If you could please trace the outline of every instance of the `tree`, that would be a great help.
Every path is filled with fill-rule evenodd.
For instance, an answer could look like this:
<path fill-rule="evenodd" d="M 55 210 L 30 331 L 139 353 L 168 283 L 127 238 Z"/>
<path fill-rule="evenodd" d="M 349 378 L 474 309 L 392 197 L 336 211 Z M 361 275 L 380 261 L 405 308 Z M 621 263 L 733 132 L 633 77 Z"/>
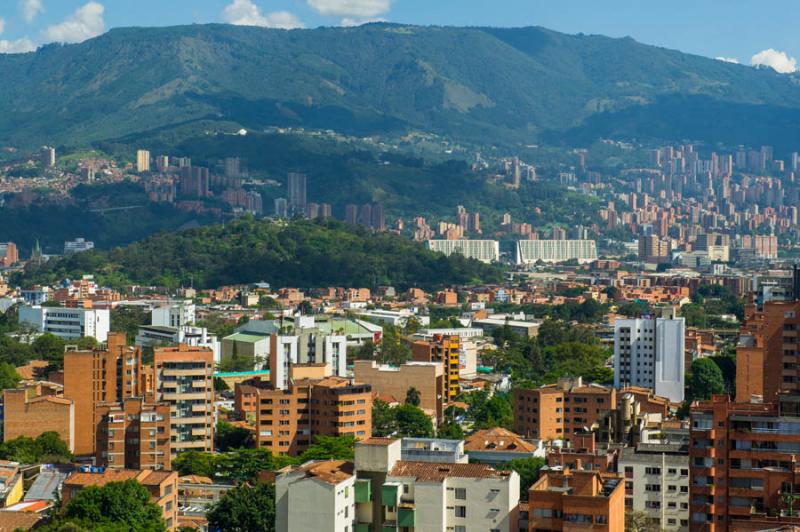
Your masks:
<path fill-rule="evenodd" d="M 354 436 L 350 435 L 344 435 L 340 436 L 315 436 L 315 442 L 307 450 L 302 453 L 300 461 L 305 462 L 311 460 L 353 460 L 356 440 Z"/>
<path fill-rule="evenodd" d="M 252 447 L 254 440 L 253 435 L 251 431 L 245 428 L 235 426 L 229 423 L 220 421 L 216 426 L 215 440 L 219 451 L 224 452 L 235 449 Z"/>
<path fill-rule="evenodd" d="M 160 507 L 152 502 L 150 492 L 139 483 L 133 480 L 122 482 L 112 482 L 102 487 L 92 486 L 86 487 L 74 495 L 61 514 L 55 519 L 56 523 L 72 523 L 91 530 L 99 530 L 160 532 L 167 530 Z"/>
<path fill-rule="evenodd" d="M 390 405 L 384 401 L 377 399 L 373 401 L 372 414 L 372 436 L 383 437 L 392 435 L 397 430 L 395 412 Z"/>
<path fill-rule="evenodd" d="M 708 358 L 701 358 L 692 362 L 691 373 L 689 378 L 688 391 L 688 395 L 691 401 L 710 399 L 713 394 L 724 394 L 726 390 L 724 378 L 723 374 L 718 365 L 712 360 Z"/>
<path fill-rule="evenodd" d="M 33 340 L 32 347 L 33 353 L 43 359 L 55 364 L 59 367 L 63 367 L 63 357 L 66 344 L 64 340 L 50 333 L 46 333 Z"/>
<path fill-rule="evenodd" d="M 73 456 L 66 444 L 56 432 L 49 431 L 43 433 L 34 439 L 26 436 L 21 436 L 0 444 L 0 459 L 9 460 L 27 464 L 35 464 L 45 462 L 62 462 L 66 463 L 72 460 Z"/>
<path fill-rule="evenodd" d="M 403 404 L 393 409 L 397 427 L 397 437 L 432 437 L 434 433 L 433 425 L 431 419 L 421 409 L 410 404 Z"/>
<path fill-rule="evenodd" d="M 520 477 L 520 495 L 523 500 L 527 500 L 528 496 L 528 489 L 538 480 L 541 468 L 546 464 L 543 458 L 521 458 L 512 460 L 505 465 L 503 469 L 507 470 L 516 471 Z"/>
<path fill-rule="evenodd" d="M 449 421 L 442 424 L 438 429 L 437 433 L 437 437 L 443 439 L 462 440 L 464 437 L 464 433 L 461 425 L 456 422 Z"/>
<path fill-rule="evenodd" d="M 228 532 L 275 532 L 275 491 L 274 484 L 258 483 L 252 486 L 243 485 L 227 492 L 218 502 L 211 506 L 207 514 L 210 529 Z"/>
<path fill-rule="evenodd" d="M 467 417 L 472 420 L 475 429 L 484 429 L 498 427 L 510 427 L 513 423 L 513 408 L 507 395 L 498 393 L 494 394 L 490 398 L 488 392 L 484 391 L 478 391 L 472 393 L 467 396 L 467 401 L 470 406 L 467 411 Z"/>
<path fill-rule="evenodd" d="M 625 532 L 658 532 L 660 528 L 652 524 L 647 513 L 640 511 L 629 510 L 625 512 Z"/>
<path fill-rule="evenodd" d="M 213 478 L 217 469 L 218 455 L 196 451 L 187 451 L 178 455 L 172 462 L 173 469 L 177 470 L 181 476 L 191 475 L 195 475 Z"/>
<path fill-rule="evenodd" d="M 0 362 L 0 391 L 11 388 L 15 388 L 21 379 L 14 366 L 6 362 Z"/>
<path fill-rule="evenodd" d="M 406 396 L 405 403 L 418 407 L 419 407 L 420 403 L 420 392 L 414 387 L 410 387 L 407 391 Z"/>

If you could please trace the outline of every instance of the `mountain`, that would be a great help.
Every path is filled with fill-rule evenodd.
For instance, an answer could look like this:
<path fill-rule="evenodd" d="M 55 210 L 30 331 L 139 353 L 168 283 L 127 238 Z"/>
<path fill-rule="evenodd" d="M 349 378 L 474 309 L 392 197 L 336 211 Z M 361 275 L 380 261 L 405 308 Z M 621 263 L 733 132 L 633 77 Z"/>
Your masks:
<path fill-rule="evenodd" d="M 794 126 L 800 116 L 800 82 L 794 77 L 637 43 L 629 38 L 616 39 L 591 35 L 568 35 L 537 27 L 512 29 L 404 26 L 392 24 L 372 24 L 353 28 L 323 28 L 291 31 L 222 25 L 116 29 L 78 45 L 48 45 L 31 54 L 0 55 L 0 142 L 18 145 L 44 143 L 76 145 L 196 124 L 199 131 L 220 124 L 257 129 L 270 125 L 333 129 L 350 134 L 377 134 L 424 130 L 473 141 L 505 143 L 541 141 L 582 143 L 604 135 L 671 138 L 690 138 L 782 146 L 800 142 L 800 134 Z M 749 127 L 775 117 L 781 119 L 764 127 Z"/>
<path fill-rule="evenodd" d="M 297 220 L 288 223 L 242 218 L 230 223 L 203 227 L 181 232 L 157 234 L 135 243 L 108 251 L 93 250 L 50 261 L 39 267 L 30 267 L 17 281 L 26 286 L 37 283 L 54 283 L 67 278 L 77 278 L 84 274 L 95 273 L 103 285 L 122 287 L 132 284 L 156 285 L 174 288 L 190 283 L 203 290 L 226 285 L 267 281 L 276 286 L 311 287 L 341 286 L 374 288 L 381 285 L 390 285 L 402 289 L 417 286 L 431 288 L 445 285 L 501 281 L 501 268 L 457 255 L 446 257 L 404 237 L 389 233 L 376 234 L 336 221 L 317 222 Z"/>

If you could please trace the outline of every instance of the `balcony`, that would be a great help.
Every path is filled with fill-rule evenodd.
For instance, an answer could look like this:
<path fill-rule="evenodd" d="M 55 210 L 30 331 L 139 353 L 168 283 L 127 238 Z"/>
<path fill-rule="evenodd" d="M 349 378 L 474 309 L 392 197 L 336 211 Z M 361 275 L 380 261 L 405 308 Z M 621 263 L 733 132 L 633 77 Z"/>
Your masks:
<path fill-rule="evenodd" d="M 371 524 L 361 523 L 357 523 L 354 528 L 354 532 L 371 532 Z"/>
<path fill-rule="evenodd" d="M 416 515 L 415 508 L 413 504 L 403 504 L 398 508 L 398 512 L 397 525 L 400 527 L 407 527 L 412 528 L 416 526 Z"/>
<path fill-rule="evenodd" d="M 371 482 L 368 480 L 357 480 L 355 484 L 355 501 L 357 504 L 362 503 L 367 503 L 372 500 L 371 487 Z"/>
<path fill-rule="evenodd" d="M 383 484 L 381 487 L 381 504 L 384 506 L 397 506 L 400 500 L 400 484 Z"/>

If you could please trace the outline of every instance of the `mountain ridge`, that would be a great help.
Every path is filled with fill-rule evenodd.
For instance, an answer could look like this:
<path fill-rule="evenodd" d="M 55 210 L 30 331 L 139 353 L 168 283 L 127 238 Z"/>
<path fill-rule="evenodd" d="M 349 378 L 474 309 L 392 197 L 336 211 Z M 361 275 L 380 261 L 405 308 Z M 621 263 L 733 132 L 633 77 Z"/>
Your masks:
<path fill-rule="evenodd" d="M 290 31 L 219 24 L 142 28 L 116 28 L 99 37 L 74 45 L 47 45 L 32 53 L 0 56 L 0 76 L 8 81 L 0 86 L 0 142 L 8 144 L 87 144 L 195 121 L 231 122 L 253 130 L 272 125 L 338 130 L 352 135 L 396 134 L 419 129 L 471 141 L 507 143 L 585 141 L 611 132 L 619 136 L 641 134 L 642 126 L 631 117 L 656 115 L 661 101 L 675 96 L 708 98 L 750 121 L 753 113 L 778 109 L 800 110 L 800 85 L 795 77 L 644 44 L 627 37 L 559 33 L 542 27 L 504 28 L 428 26 L 376 23 L 352 28 L 328 27 Z M 736 142 L 796 142 L 799 134 L 780 127 L 766 135 L 761 130 L 756 139 L 743 128 L 730 136 Z M 670 136 L 673 131 L 661 127 L 659 135 Z M 675 134 L 685 131 L 676 123 Z"/>

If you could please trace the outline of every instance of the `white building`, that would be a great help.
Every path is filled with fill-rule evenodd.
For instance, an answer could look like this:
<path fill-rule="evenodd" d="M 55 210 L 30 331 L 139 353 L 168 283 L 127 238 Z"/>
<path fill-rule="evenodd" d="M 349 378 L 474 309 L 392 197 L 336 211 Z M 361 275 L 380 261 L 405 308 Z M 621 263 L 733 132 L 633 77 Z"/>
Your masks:
<path fill-rule="evenodd" d="M 494 262 L 498 262 L 500 258 L 499 247 L 499 242 L 494 240 L 428 240 L 427 245 L 430 250 L 442 253 L 447 256 L 458 253 L 467 258 L 472 258 L 487 263 Z"/>
<path fill-rule="evenodd" d="M 275 487 L 276 521 L 276 532 L 314 531 L 325 532 L 355 532 L 355 487 L 356 478 L 354 474 L 352 462 L 338 461 L 312 461 L 297 467 L 288 467 L 278 471 Z"/>
<path fill-rule="evenodd" d="M 213 352 L 215 364 L 220 361 L 221 351 L 221 345 L 216 335 L 210 334 L 206 328 L 195 327 L 186 325 L 180 327 L 152 326 L 140 326 L 135 340 L 135 344 L 143 347 L 149 347 L 184 344 L 193 347 L 204 347 L 209 349 Z"/>
<path fill-rule="evenodd" d="M 406 309 L 392 310 L 376 309 L 368 310 L 364 309 L 355 311 L 358 316 L 382 324 L 389 324 L 398 327 L 405 327 L 409 319 L 413 318 L 419 321 L 420 325 L 426 328 L 430 323 L 430 317 L 418 315 L 414 310 Z"/>
<path fill-rule="evenodd" d="M 666 317 L 662 318 L 618 319 L 615 324 L 614 343 L 614 359 L 615 387 L 638 386 L 652 389 L 656 395 L 667 398 L 673 402 L 682 402 L 684 398 L 685 346 L 685 318 Z"/>
<path fill-rule="evenodd" d="M 149 150 L 137 150 L 136 157 L 136 168 L 137 172 L 149 172 L 150 168 L 151 156 Z"/>
<path fill-rule="evenodd" d="M 78 238 L 73 241 L 65 241 L 64 248 L 64 255 L 87 251 L 94 248 L 94 244 L 92 241 L 88 241 L 83 238 Z"/>
<path fill-rule="evenodd" d="M 597 249 L 595 240 L 518 240 L 516 254 L 516 265 L 530 265 L 541 261 L 547 263 L 558 263 L 576 259 L 580 263 L 587 263 L 597 260 Z"/>
<path fill-rule="evenodd" d="M 625 475 L 626 491 L 626 510 L 646 513 L 651 523 L 660 530 L 675 532 L 684 532 L 689 530 L 689 468 L 690 462 L 687 446 L 679 444 L 647 444 L 641 443 L 636 449 L 629 447 L 622 448 L 618 463 L 618 470 Z"/>
<path fill-rule="evenodd" d="M 101 342 L 106 342 L 110 328 L 110 311 L 106 309 L 93 309 L 29 306 L 22 306 L 19 311 L 19 322 L 28 324 L 38 331 L 46 333 L 50 333 L 65 339 L 75 339 L 85 337 L 92 337 Z"/>
<path fill-rule="evenodd" d="M 151 325 L 167 327 L 180 327 L 188 325 L 194 325 L 196 318 L 196 309 L 194 304 L 189 301 L 185 302 L 162 306 L 155 308 L 151 313 Z"/>

